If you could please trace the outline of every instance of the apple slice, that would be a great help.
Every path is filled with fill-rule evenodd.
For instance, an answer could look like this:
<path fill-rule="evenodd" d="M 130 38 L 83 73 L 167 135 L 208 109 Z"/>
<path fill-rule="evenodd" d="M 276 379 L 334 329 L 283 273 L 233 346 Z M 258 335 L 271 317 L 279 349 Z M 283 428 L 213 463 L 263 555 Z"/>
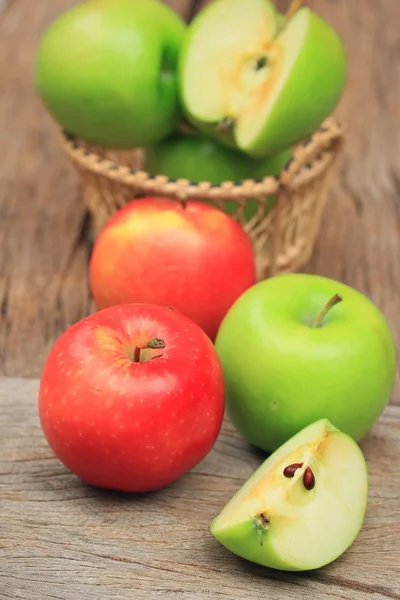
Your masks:
<path fill-rule="evenodd" d="M 362 526 L 367 506 L 368 488 L 368 475 L 364 456 L 354 440 L 336 428 L 326 419 L 322 419 L 303 429 L 272 454 L 256 471 L 212 522 L 210 530 L 216 539 L 230 551 L 241 557 L 267 567 L 290 571 L 313 570 L 332 562 L 346 551 L 357 537 Z"/>
<path fill-rule="evenodd" d="M 187 118 L 201 130 L 256 157 L 276 154 L 310 135 L 334 109 L 342 94 L 346 81 L 346 55 L 340 38 L 332 27 L 308 8 L 301 8 L 283 20 L 269 0 L 217 0 L 197 16 L 187 30 L 180 54 L 180 95 Z"/>

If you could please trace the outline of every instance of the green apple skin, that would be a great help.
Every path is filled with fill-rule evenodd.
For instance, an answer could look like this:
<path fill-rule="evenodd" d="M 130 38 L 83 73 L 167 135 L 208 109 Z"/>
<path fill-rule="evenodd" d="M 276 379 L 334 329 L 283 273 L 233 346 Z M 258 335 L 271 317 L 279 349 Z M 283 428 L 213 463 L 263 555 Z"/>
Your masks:
<path fill-rule="evenodd" d="M 308 8 L 302 8 L 294 18 L 307 18 L 308 26 L 305 42 L 299 54 L 288 79 L 257 137 L 247 144 L 241 143 L 240 135 L 236 134 L 236 142 L 241 149 L 256 157 L 275 154 L 311 135 L 334 110 L 343 94 L 347 79 L 347 56 L 342 41 L 333 28 Z M 290 36 L 289 24 L 286 34 Z"/>
<path fill-rule="evenodd" d="M 237 183 L 252 176 L 254 165 L 254 159 L 222 144 L 206 136 L 200 135 L 187 135 L 180 133 L 176 133 L 156 145 L 146 149 L 146 156 L 144 167 L 151 175 L 161 174 L 173 179 L 185 178 L 194 183 L 198 183 L 202 181 L 208 181 L 215 185 L 220 184 L 225 181 L 231 181 Z M 257 202 L 250 200 L 244 210 L 245 219 L 249 220 L 257 212 Z M 223 211 L 234 217 L 238 207 L 237 203 L 227 200 L 223 205 Z"/>
<path fill-rule="evenodd" d="M 199 135 L 188 135 L 181 133 L 176 133 L 154 146 L 146 148 L 146 157 L 144 167 L 151 175 L 162 174 L 172 179 L 178 179 L 183 178 L 195 183 L 206 181 L 216 184 L 220 184 L 225 181 L 239 182 L 245 179 L 250 178 L 254 167 L 254 160 L 242 153 L 232 150 L 205 136 Z"/>
<path fill-rule="evenodd" d="M 173 10 L 157 0 L 90 0 L 74 7 L 57 18 L 44 33 L 39 46 L 36 63 L 36 88 L 48 110 L 59 124 L 68 132 L 100 146 L 116 149 L 127 149 L 158 142 L 176 128 L 181 118 L 177 87 L 177 61 L 186 26 Z"/>
<path fill-rule="evenodd" d="M 259 159 L 254 159 L 253 163 L 254 167 L 252 173 L 252 177 L 256 180 L 261 180 L 268 176 L 278 177 L 282 171 L 290 161 L 293 155 L 293 148 L 288 148 L 275 155 Z"/>
<path fill-rule="evenodd" d="M 321 276 L 302 274 L 286 274 L 270 278 L 253 286 L 238 299 L 228 312 L 220 327 L 216 341 L 216 347 L 224 368 L 227 399 L 227 412 L 238 430 L 249 443 L 270 453 L 304 427 L 320 418 L 327 418 L 338 428 L 358 441 L 364 437 L 381 414 L 388 401 L 394 384 L 396 371 L 396 351 L 391 332 L 383 315 L 367 297 L 345 284 Z M 312 327 L 313 320 L 335 294 L 340 294 L 344 300 L 328 312 L 320 327 Z"/>
<path fill-rule="evenodd" d="M 274 156 L 258 159 L 253 159 L 253 169 L 251 174 L 252 178 L 258 181 L 271 176 L 277 178 L 293 156 L 293 149 L 286 149 Z M 258 201 L 249 199 L 246 204 L 245 213 L 246 222 L 248 222 L 256 215 L 258 207 Z M 264 213 L 264 217 L 275 207 L 277 200 L 277 196 L 274 195 L 267 198 Z"/>
<path fill-rule="evenodd" d="M 189 135 L 177 132 L 159 143 L 145 149 L 145 156 L 144 169 L 151 175 L 161 174 L 175 180 L 183 178 L 195 183 L 203 181 L 208 181 L 215 185 L 228 181 L 239 183 L 244 180 L 252 178 L 260 180 L 267 176 L 277 177 L 292 156 L 292 150 L 287 150 L 274 157 L 259 159 L 254 159 L 242 153 L 227 147 L 206 136 L 200 135 Z M 256 215 L 258 207 L 258 201 L 249 199 L 244 209 L 244 215 L 246 222 L 250 220 Z M 237 209 L 237 203 L 228 200 L 224 205 L 224 211 L 233 216 Z M 269 198 L 265 213 L 269 212 L 276 202 L 276 196 Z"/>
<path fill-rule="evenodd" d="M 287 571 L 305 571 L 320 568 L 334 561 L 352 545 L 363 526 L 368 500 L 368 473 L 364 456 L 354 440 L 338 430 L 326 419 L 322 419 L 305 428 L 284 444 L 261 465 L 227 504 L 210 525 L 210 532 L 227 549 L 238 556 L 266 567 Z M 315 489 L 305 490 L 302 479 L 307 466 L 311 467 L 315 477 Z M 304 463 L 292 480 L 283 476 L 284 467 L 294 463 Z M 260 513 L 268 519 L 268 525 L 264 528 L 259 519 Z"/>

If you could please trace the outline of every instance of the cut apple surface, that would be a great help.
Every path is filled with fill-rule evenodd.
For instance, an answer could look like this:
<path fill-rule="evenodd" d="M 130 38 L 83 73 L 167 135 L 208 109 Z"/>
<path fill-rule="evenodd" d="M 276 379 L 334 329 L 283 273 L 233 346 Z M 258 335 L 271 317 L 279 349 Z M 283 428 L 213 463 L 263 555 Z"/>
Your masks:
<path fill-rule="evenodd" d="M 201 121 L 218 123 L 236 114 L 240 104 L 241 79 L 249 74 L 257 74 L 257 62 L 260 58 L 260 49 L 266 51 L 268 43 L 277 32 L 277 12 L 273 4 L 267 0 L 218 0 L 201 11 L 191 24 L 182 52 L 183 98 L 190 112 Z"/>
<path fill-rule="evenodd" d="M 346 82 L 346 56 L 341 40 L 333 28 L 308 8 L 300 8 L 290 19 L 284 20 L 269 0 L 217 0 L 214 4 L 202 11 L 188 28 L 180 56 L 181 99 L 188 119 L 203 130 L 226 143 L 232 143 L 245 152 L 254 156 L 265 156 L 277 153 L 311 134 L 332 111 L 341 97 Z"/>
<path fill-rule="evenodd" d="M 256 471 L 212 522 L 209 530 L 219 542 L 236 555 L 264 566 L 287 571 L 299 571 L 319 568 L 333 561 L 345 552 L 357 537 L 363 523 L 367 505 L 368 489 L 368 475 L 364 456 L 354 440 L 334 427 L 327 419 L 322 419 L 302 430 L 271 455 Z"/>

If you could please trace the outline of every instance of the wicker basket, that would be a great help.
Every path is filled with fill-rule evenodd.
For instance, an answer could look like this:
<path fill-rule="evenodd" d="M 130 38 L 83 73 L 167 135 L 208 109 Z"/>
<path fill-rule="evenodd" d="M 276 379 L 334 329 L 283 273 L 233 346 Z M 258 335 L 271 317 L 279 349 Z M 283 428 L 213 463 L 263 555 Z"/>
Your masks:
<path fill-rule="evenodd" d="M 307 262 L 313 249 L 327 195 L 333 164 L 343 142 L 343 134 L 340 124 L 330 117 L 311 137 L 297 146 L 289 163 L 281 173 L 279 178 L 267 177 L 260 181 L 248 180 L 237 183 L 227 181 L 220 185 L 213 185 L 208 182 L 192 183 L 187 180 L 170 180 L 162 175 L 152 177 L 141 169 L 143 154 L 140 150 L 118 152 L 100 149 L 65 134 L 61 135 L 61 146 L 80 173 L 83 189 L 84 200 L 91 215 L 94 237 L 101 229 L 107 220 L 115 211 L 134 198 L 146 195 L 174 197 L 182 201 L 197 200 L 210 202 L 223 209 L 225 202 L 234 203 L 234 217 L 241 223 L 252 239 L 256 258 L 258 280 L 275 274 L 297 270 Z M 249 200 L 256 201 L 257 213 L 247 223 L 244 214 L 244 208 Z M 271 198 L 276 201 L 271 208 Z"/>

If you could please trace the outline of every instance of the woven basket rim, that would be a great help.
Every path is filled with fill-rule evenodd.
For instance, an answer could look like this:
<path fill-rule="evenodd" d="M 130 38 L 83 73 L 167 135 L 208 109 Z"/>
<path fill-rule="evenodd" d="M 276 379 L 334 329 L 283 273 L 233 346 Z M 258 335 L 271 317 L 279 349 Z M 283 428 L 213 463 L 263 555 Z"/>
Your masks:
<path fill-rule="evenodd" d="M 79 170 L 92 172 L 114 182 L 162 196 L 172 194 L 183 199 L 197 198 L 226 200 L 252 197 L 256 199 L 274 195 L 283 190 L 289 191 L 303 185 L 314 179 L 333 162 L 343 142 L 344 134 L 343 127 L 337 119 L 330 115 L 313 134 L 296 145 L 292 156 L 278 177 L 269 176 L 259 180 L 249 178 L 239 182 L 225 181 L 220 184 L 214 184 L 207 181 L 193 182 L 186 179 L 171 179 L 164 175 L 152 175 L 142 169 L 138 170 L 121 164 L 100 154 L 109 151 L 118 152 L 118 150 L 99 148 L 63 131 L 59 132 L 59 141 L 62 148 Z M 139 149 L 133 148 L 132 152 Z"/>

